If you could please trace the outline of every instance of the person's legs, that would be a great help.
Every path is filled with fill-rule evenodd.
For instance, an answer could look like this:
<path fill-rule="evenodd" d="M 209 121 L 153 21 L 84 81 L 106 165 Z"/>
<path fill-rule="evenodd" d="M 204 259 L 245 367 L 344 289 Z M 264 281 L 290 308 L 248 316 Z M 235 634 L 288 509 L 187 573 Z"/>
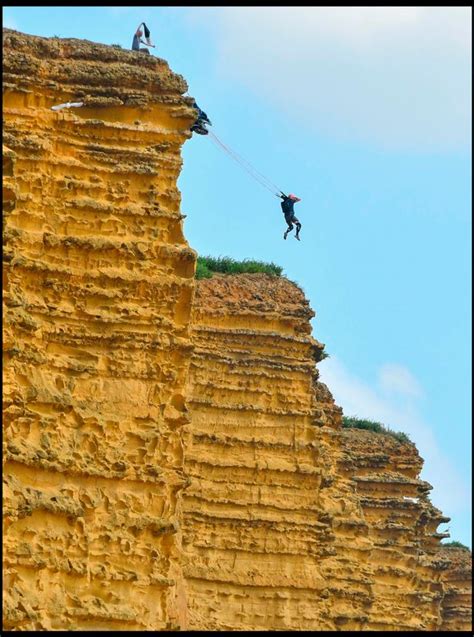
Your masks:
<path fill-rule="evenodd" d="M 295 216 L 293 219 L 296 225 L 296 231 L 295 238 L 299 240 L 299 233 L 301 228 L 301 224 L 297 218 Z"/>
<path fill-rule="evenodd" d="M 284 239 L 286 239 L 289 232 L 290 233 L 293 229 L 292 216 L 289 214 L 285 214 L 285 219 L 288 226 L 288 227 L 284 234 Z"/>

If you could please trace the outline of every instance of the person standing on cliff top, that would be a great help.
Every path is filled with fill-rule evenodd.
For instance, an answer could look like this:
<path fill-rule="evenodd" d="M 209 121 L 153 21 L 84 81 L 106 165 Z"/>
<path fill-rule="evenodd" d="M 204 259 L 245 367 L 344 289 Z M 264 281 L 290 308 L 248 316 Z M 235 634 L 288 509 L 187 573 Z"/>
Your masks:
<path fill-rule="evenodd" d="M 148 48 L 144 48 L 140 47 L 140 43 L 145 45 L 146 47 L 150 46 L 154 48 L 156 47 L 151 42 L 150 36 L 150 32 L 148 28 L 143 21 L 138 27 L 134 35 L 132 43 L 132 50 L 142 52 L 140 53 L 150 54 Z M 142 25 L 143 25 L 145 33 L 146 43 L 141 39 L 143 32 L 141 29 Z"/>
<path fill-rule="evenodd" d="M 288 196 L 281 192 L 280 198 L 284 201 L 282 201 L 281 205 L 285 218 L 288 228 L 285 232 L 283 237 L 286 241 L 287 236 L 293 229 L 293 223 L 297 224 L 296 225 L 296 232 L 295 237 L 299 242 L 299 233 L 301 228 L 301 224 L 294 214 L 294 204 L 302 200 L 293 194 L 289 194 Z"/>

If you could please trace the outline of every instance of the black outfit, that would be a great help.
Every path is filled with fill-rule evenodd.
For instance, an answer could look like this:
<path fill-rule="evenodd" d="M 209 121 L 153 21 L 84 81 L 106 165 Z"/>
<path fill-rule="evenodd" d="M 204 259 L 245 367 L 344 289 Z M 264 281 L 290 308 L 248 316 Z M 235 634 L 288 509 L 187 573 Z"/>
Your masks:
<path fill-rule="evenodd" d="M 296 237 L 298 238 L 301 227 L 301 223 L 299 221 L 296 217 L 294 211 L 294 207 L 295 201 L 286 196 L 287 195 L 281 195 L 282 201 L 281 206 L 283 211 L 288 228 L 285 234 L 285 239 L 287 234 L 293 230 L 293 222 L 296 226 Z"/>
<path fill-rule="evenodd" d="M 193 106 L 198 112 L 198 117 L 194 124 L 192 125 L 190 130 L 194 132 L 198 132 L 202 134 L 207 134 L 208 132 L 204 124 L 212 125 L 206 113 L 199 108 L 196 102 L 194 102 Z"/>

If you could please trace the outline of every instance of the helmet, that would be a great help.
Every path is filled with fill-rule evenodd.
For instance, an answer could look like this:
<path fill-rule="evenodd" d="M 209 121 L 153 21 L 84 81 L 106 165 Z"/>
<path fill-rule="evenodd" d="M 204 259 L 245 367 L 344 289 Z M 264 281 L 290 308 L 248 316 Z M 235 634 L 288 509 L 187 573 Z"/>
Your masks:
<path fill-rule="evenodd" d="M 296 195 L 292 194 L 289 194 L 288 197 L 293 200 L 297 200 L 299 199 Z"/>

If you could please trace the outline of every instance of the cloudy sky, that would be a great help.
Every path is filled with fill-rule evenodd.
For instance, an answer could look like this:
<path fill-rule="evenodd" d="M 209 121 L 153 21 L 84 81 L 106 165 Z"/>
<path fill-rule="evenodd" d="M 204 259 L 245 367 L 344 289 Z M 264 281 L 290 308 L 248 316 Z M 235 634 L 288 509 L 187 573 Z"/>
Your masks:
<path fill-rule="evenodd" d="M 466 81 L 470 66 L 470 23 L 466 8 L 420 7 L 278 7 L 271 8 L 223 7 L 194 10 L 193 17 L 200 26 L 208 27 L 217 43 L 219 70 L 223 75 L 233 77 L 293 117 L 297 117 L 316 133 L 377 144 L 385 149 L 440 150 L 460 149 L 466 146 L 470 123 L 470 82 Z"/>
<path fill-rule="evenodd" d="M 432 483 L 431 501 L 450 517 L 451 538 L 471 546 L 471 255 L 471 8 L 457 7 L 5 7 L 4 26 L 39 35 L 82 38 L 129 48 L 137 23 L 146 20 L 157 48 L 152 52 L 168 61 L 172 69 L 187 78 L 190 92 L 212 119 L 214 133 L 281 188 L 301 196 L 296 212 L 303 225 L 300 242 L 282 239 L 284 225 L 278 200 L 213 144 L 211 138 L 195 137 L 183 147 L 184 168 L 179 181 L 187 240 L 199 253 L 274 261 L 283 267 L 286 275 L 301 285 L 317 314 L 313 322 L 314 335 L 325 344 L 330 357 L 320 364 L 321 374 L 346 414 L 374 419 L 411 436 L 426 462 L 422 477 Z"/>

